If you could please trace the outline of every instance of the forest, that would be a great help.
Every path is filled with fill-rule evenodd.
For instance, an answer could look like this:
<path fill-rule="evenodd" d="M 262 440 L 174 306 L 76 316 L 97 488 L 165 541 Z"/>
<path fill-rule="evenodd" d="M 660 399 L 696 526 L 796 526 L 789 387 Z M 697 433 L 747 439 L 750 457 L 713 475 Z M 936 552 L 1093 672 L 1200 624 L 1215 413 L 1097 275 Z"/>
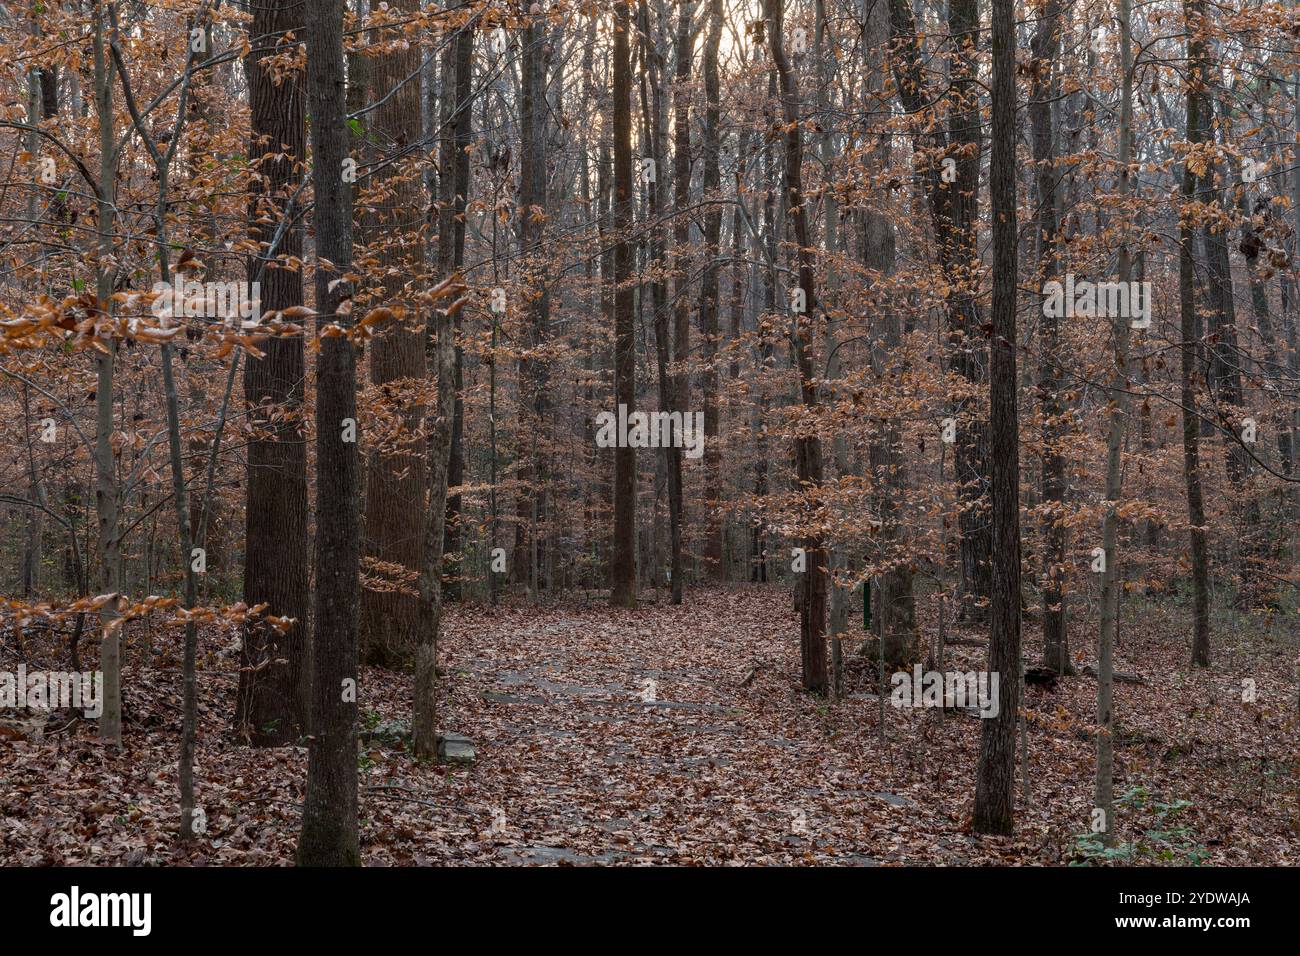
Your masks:
<path fill-rule="evenodd" d="M 1300 863 L 1300 3 L 1275 0 L 5 0 L 0 3 L 0 864 L 13 867 L 808 866 L 1266 867 Z"/>

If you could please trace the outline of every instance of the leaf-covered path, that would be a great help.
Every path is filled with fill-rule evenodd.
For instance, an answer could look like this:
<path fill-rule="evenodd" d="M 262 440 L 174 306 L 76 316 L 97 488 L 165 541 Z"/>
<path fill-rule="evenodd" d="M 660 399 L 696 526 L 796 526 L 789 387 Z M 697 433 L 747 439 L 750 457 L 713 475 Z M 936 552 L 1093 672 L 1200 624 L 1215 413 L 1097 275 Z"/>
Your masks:
<path fill-rule="evenodd" d="M 410 678 L 368 670 L 362 680 L 361 839 L 366 864 L 814 863 L 858 865 L 1067 861 L 1090 819 L 1094 747 L 1088 732 L 1096 684 L 1086 675 L 1065 680 L 1053 691 L 1030 689 L 1030 807 L 1013 839 L 977 838 L 966 832 L 980 721 L 932 710 L 886 709 L 887 740 L 880 742 L 875 682 L 862 662 L 849 667 L 847 699 L 836 705 L 799 693 L 797 623 L 787 589 L 755 588 L 691 591 L 682 607 L 647 604 L 635 613 L 613 610 L 602 603 L 454 609 L 445 622 L 440 726 L 473 739 L 478 755 L 472 767 L 416 765 L 390 732 L 409 718 Z M 203 719 L 197 776 L 208 832 L 192 849 L 177 849 L 175 767 L 180 715 L 177 673 L 143 669 L 129 681 L 127 751 L 117 758 L 101 749 L 87 720 L 66 732 L 10 745 L 0 775 L 0 855 L 11 862 L 286 864 L 292 860 L 305 768 L 304 750 L 251 751 L 233 744 L 227 728 L 235 675 L 230 657 L 208 654 L 203 680 Z M 1157 611 L 1126 629 L 1117 666 L 1147 675 L 1147 683 L 1118 686 L 1117 793 L 1144 788 L 1118 820 L 1143 861 L 1196 859 L 1241 865 L 1297 862 L 1295 686 L 1287 678 L 1295 644 L 1244 628 L 1210 673 L 1188 673 L 1181 633 Z M 981 669 L 983 648 L 949 647 L 948 667 Z M 1244 677 L 1257 681 L 1257 704 L 1241 704 Z"/>

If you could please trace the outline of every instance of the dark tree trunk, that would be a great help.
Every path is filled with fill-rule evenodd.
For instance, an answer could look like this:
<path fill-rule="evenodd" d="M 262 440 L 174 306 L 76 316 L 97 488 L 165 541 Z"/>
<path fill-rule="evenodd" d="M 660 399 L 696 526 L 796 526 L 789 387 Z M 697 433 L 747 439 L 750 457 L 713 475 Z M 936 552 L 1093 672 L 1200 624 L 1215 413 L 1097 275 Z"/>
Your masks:
<path fill-rule="evenodd" d="M 978 219 L 981 140 L 977 51 L 980 26 L 978 0 L 949 0 L 949 41 L 955 52 L 952 99 L 948 120 L 948 153 L 956 164 L 956 180 L 950 190 L 946 212 L 951 222 L 950 242 L 941 247 L 941 255 L 948 254 L 947 273 L 954 290 L 949 299 L 948 326 L 951 370 L 972 386 L 981 386 L 988 380 L 987 359 L 977 297 L 979 282 Z M 991 585 L 991 518 L 989 512 L 990 469 L 989 422 L 980 415 L 978 401 L 958 405 L 955 468 L 961 506 L 959 521 L 962 581 L 961 614 L 969 621 L 985 621 Z"/>
<path fill-rule="evenodd" d="M 719 323 L 719 273 L 718 262 L 723 211 L 720 192 L 720 89 L 718 55 L 723 26 L 722 0 L 709 0 L 709 29 L 703 54 L 703 72 L 705 99 L 702 188 L 705 201 L 711 203 L 704 213 L 705 262 L 700 294 L 700 324 L 704 363 L 702 378 L 704 407 L 706 496 L 708 510 L 703 553 L 706 576 L 715 581 L 724 579 L 723 554 L 723 527 L 718 511 L 722 491 L 720 450 L 717 445 L 719 422 L 718 396 L 720 375 L 717 366 Z"/>
<path fill-rule="evenodd" d="M 1195 297 L 1194 223 L 1186 209 L 1180 219 L 1179 282 L 1181 353 L 1181 391 L 1184 473 L 1190 530 L 1193 597 L 1193 622 L 1192 665 L 1209 667 L 1209 592 L 1206 526 L 1199 456 L 1199 423 L 1196 372 L 1200 349 Z M 1188 35 L 1187 53 L 1189 65 L 1186 94 L 1186 130 L 1189 143 L 1194 144 L 1205 141 L 1206 72 L 1207 68 L 1203 30 L 1203 8 L 1200 0 L 1185 0 L 1184 13 Z M 1190 164 L 1185 161 L 1180 194 L 1184 207 L 1194 201 L 1200 180 Z"/>
<path fill-rule="evenodd" d="M 688 374 L 690 301 L 688 295 L 690 264 L 688 251 L 690 220 L 687 210 L 690 200 L 691 163 L 690 158 L 690 78 L 693 55 L 693 39 L 691 33 L 694 3 L 688 0 L 679 5 L 676 41 L 676 70 L 673 96 L 674 126 L 674 265 L 676 274 L 672 353 L 675 369 L 672 379 L 670 410 L 676 410 L 684 417 L 689 406 L 690 379 Z M 683 450 L 675 439 L 667 449 L 671 547 L 671 604 L 681 604 L 683 583 L 682 532 L 684 523 Z"/>
<path fill-rule="evenodd" d="M 1060 674 L 1072 673 L 1066 625 L 1066 612 L 1062 581 L 1066 568 L 1066 535 L 1064 508 L 1066 490 L 1065 463 L 1061 448 L 1065 422 L 1057 370 L 1061 357 L 1059 349 L 1059 322 L 1054 314 L 1039 317 L 1041 335 L 1038 383 L 1042 420 L 1041 490 L 1044 510 L 1042 595 L 1044 666 Z M 1032 133 L 1037 205 L 1037 242 L 1040 277 L 1044 284 L 1055 279 L 1059 270 L 1059 222 L 1058 217 L 1060 172 L 1056 166 L 1056 132 L 1051 109 L 1060 88 L 1057 59 L 1060 51 L 1061 11 L 1059 0 L 1050 0 L 1040 11 L 1032 45 L 1034 64 L 1029 110 Z"/>
<path fill-rule="evenodd" d="M 973 820 L 975 832 L 1005 834 L 1012 832 L 1015 743 L 1021 688 L 1019 477 L 1016 390 L 1016 298 L 1017 252 L 1015 130 L 1015 49 L 1014 0 L 992 0 L 992 148 L 990 164 L 990 200 L 993 225 L 993 284 L 990 392 L 990 427 L 993 570 L 988 671 L 999 676 L 998 715 L 983 720 Z"/>
<path fill-rule="evenodd" d="M 613 131 L 614 135 L 613 262 L 615 341 L 614 353 L 615 403 L 626 407 L 629 416 L 635 408 L 635 365 L 634 290 L 631 283 L 632 257 L 629 235 L 632 224 L 632 179 L 629 42 L 630 8 L 620 3 L 615 9 L 613 49 Z M 634 608 L 637 599 L 636 516 L 636 449 L 631 447 L 619 447 L 614 450 L 614 521 L 610 578 L 612 604 Z"/>
<path fill-rule="evenodd" d="M 527 288 L 523 311 L 528 318 L 525 328 L 524 348 L 518 359 L 519 413 L 527 433 L 536 434 L 543 424 L 536 414 L 543 395 L 537 349 L 539 343 L 539 312 L 544 322 L 544 304 L 534 300 L 538 275 L 537 251 L 532 245 L 542 233 L 530 217 L 530 206 L 536 202 L 536 137 L 534 107 L 536 74 L 540 67 L 537 34 L 530 22 L 521 35 L 520 87 L 518 93 L 520 108 L 520 168 L 517 230 L 524 281 L 534 288 Z M 543 453 L 534 439 L 519 449 L 518 488 L 515 497 L 515 539 L 511 568 L 512 582 L 535 596 L 540 573 L 537 560 L 542 529 L 541 520 L 543 475 L 542 471 Z"/>
<path fill-rule="evenodd" d="M 811 328 L 819 312 L 816 293 L 813 258 L 802 179 L 802 134 L 800 130 L 799 97 L 795 77 L 785 52 L 783 42 L 783 0 L 764 0 L 772 57 L 778 73 L 785 120 L 785 191 L 797 250 L 799 287 L 805 292 L 806 311 L 792 315 L 795 365 L 799 374 L 801 399 L 806 413 L 816 412 L 819 402 L 811 354 Z M 822 695 L 828 692 L 827 650 L 825 636 L 827 600 L 828 556 L 822 534 L 815 532 L 803 535 L 802 542 L 806 558 L 800 606 L 803 689 Z M 814 432 L 795 438 L 796 475 L 801 493 L 813 495 L 824 479 L 820 440 Z M 804 520 L 813 521 L 816 517 L 810 513 Z"/>
<path fill-rule="evenodd" d="M 297 859 L 299 866 L 359 865 L 356 728 L 357 720 L 357 597 L 359 569 L 358 459 L 356 442 L 344 441 L 344 423 L 356 421 L 356 352 L 349 336 L 322 336 L 317 369 L 316 424 L 317 487 L 311 731 L 306 789 Z M 342 174 L 348 143 L 343 45 L 343 0 L 318 0 L 307 23 L 307 74 L 312 131 L 312 174 L 315 198 L 315 232 L 317 259 L 315 297 L 319 329 L 332 324 L 347 329 L 353 324 L 350 312 L 351 282 L 344 277 L 352 266 L 352 193 Z"/>
<path fill-rule="evenodd" d="M 444 79 L 444 87 L 452 91 L 448 120 L 452 156 L 441 164 L 451 168 L 450 182 L 443 187 L 443 202 L 447 204 L 449 191 L 451 210 L 450 267 L 440 270 L 443 276 L 463 268 L 466 230 L 465 215 L 471 179 L 470 155 L 467 149 L 473 141 L 473 57 L 474 31 L 471 25 L 458 30 L 451 46 L 450 82 Z M 464 349 L 462 342 L 462 311 L 457 311 L 454 321 L 455 404 L 452 425 L 448 483 L 452 490 L 464 482 L 464 405 L 463 401 Z M 462 545 L 461 494 L 451 492 L 448 497 L 444 549 L 444 601 L 460 600 L 462 577 L 460 550 Z M 439 227 L 439 250 L 448 242 L 441 234 L 445 228 Z"/>

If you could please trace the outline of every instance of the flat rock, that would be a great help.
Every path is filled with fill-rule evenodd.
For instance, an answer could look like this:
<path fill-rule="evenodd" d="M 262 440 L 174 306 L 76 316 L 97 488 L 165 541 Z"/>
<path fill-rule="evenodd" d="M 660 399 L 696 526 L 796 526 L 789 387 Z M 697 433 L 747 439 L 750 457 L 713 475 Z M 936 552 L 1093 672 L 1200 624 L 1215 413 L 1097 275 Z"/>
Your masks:
<path fill-rule="evenodd" d="M 443 735 L 439 735 L 437 739 L 439 757 L 442 762 L 469 765 L 473 763 L 476 755 L 474 745 L 470 739 L 457 734 L 448 733 Z"/>

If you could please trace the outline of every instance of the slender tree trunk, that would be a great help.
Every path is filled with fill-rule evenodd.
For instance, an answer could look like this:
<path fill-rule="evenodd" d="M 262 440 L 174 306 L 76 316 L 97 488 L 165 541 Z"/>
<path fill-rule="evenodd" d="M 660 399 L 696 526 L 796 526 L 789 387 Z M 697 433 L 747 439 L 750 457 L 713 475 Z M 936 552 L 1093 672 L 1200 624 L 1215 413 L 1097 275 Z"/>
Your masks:
<path fill-rule="evenodd" d="M 103 343 L 105 351 L 96 353 L 96 440 L 95 444 L 96 500 L 101 587 L 106 594 L 117 595 L 121 588 L 121 566 L 119 516 L 120 505 L 112 438 L 114 427 L 114 380 L 117 343 L 110 335 Z M 113 65 L 105 50 L 106 12 L 99 6 L 94 10 L 93 56 L 96 112 L 100 134 L 100 162 L 97 205 L 98 213 L 96 291 L 105 322 L 111 321 L 113 310 L 114 268 L 113 243 L 116 203 L 116 149 L 112 91 Z M 117 599 L 107 601 L 99 611 L 101 635 L 100 668 L 103 674 L 103 709 L 99 719 L 99 735 L 107 744 L 122 745 L 121 634 L 119 629 Z"/>
<path fill-rule="evenodd" d="M 819 311 L 815 285 L 814 265 L 802 179 L 802 134 L 800 130 L 799 94 L 794 73 L 785 53 L 783 35 L 783 0 L 764 0 L 764 14 L 769 23 L 769 44 L 779 79 L 786 128 L 784 185 L 797 252 L 799 288 L 803 289 L 806 311 L 792 315 L 794 359 L 800 380 L 800 393 L 805 413 L 812 415 L 820 407 L 811 354 L 811 331 Z M 802 536 L 807 565 L 802 584 L 801 619 L 801 652 L 804 689 L 815 694 L 828 693 L 826 627 L 828 560 L 822 533 L 813 531 Z M 823 483 L 822 447 L 814 429 L 805 424 L 804 431 L 812 431 L 795 439 L 796 474 L 800 492 L 812 498 Z M 811 514 L 805 520 L 815 520 Z"/>
<path fill-rule="evenodd" d="M 429 326 L 434 339 L 438 385 L 437 409 L 429 428 L 428 448 L 429 474 L 428 512 L 430 517 L 424 532 L 424 550 L 419 581 L 419 625 L 416 657 L 413 720 L 413 750 L 418 757 L 435 757 L 437 750 L 436 714 L 437 640 L 442 610 L 442 568 L 452 424 L 455 400 L 454 316 L 468 301 L 459 297 L 447 308 L 435 308 Z M 445 279 L 439 291 L 453 296 L 465 287 L 451 279 Z M 451 217 L 447 209 L 444 218 Z"/>
<path fill-rule="evenodd" d="M 674 366 L 670 408 L 685 416 L 689 406 L 690 378 L 688 373 L 690 300 L 688 296 L 690 264 L 689 250 L 690 218 L 687 212 L 690 202 L 691 159 L 690 154 L 690 80 L 693 55 L 692 23 L 695 7 L 693 0 L 686 0 L 678 6 L 675 83 L 673 88 L 674 134 L 674 270 L 676 274 L 672 350 Z M 683 583 L 682 540 L 685 500 L 683 484 L 683 450 L 676 438 L 667 449 L 671 547 L 671 604 L 681 604 Z"/>
<path fill-rule="evenodd" d="M 1180 219 L 1179 280 L 1181 354 L 1181 391 L 1184 473 L 1189 522 L 1193 596 L 1193 621 L 1192 666 L 1209 667 L 1209 579 L 1205 516 L 1199 459 L 1199 425 L 1196 367 L 1200 349 L 1194 287 L 1194 221 L 1189 206 L 1196 197 L 1199 179 L 1190 162 L 1185 161 L 1180 192 L 1183 209 Z M 1184 18 L 1188 32 L 1187 53 L 1189 68 L 1186 93 L 1186 128 L 1188 143 L 1194 145 L 1205 140 L 1203 112 L 1207 66 L 1204 45 L 1202 0 L 1184 0 Z"/>
<path fill-rule="evenodd" d="M 757 350 L 757 368 L 760 372 L 758 406 L 752 413 L 753 429 L 760 433 L 755 464 L 754 495 L 761 500 L 769 493 L 770 446 L 765 425 L 769 417 L 771 402 L 771 388 L 762 373 L 774 366 L 773 335 L 770 324 L 777 315 L 778 284 L 776 261 L 778 245 L 778 223 L 784 223 L 785 203 L 777 201 L 775 136 L 766 136 L 762 155 L 763 211 L 761 250 L 767 268 L 756 265 L 755 275 L 762 278 L 764 325 L 759 328 L 759 346 Z M 752 523 L 750 580 L 755 583 L 767 583 L 770 578 L 770 566 L 773 555 L 768 554 L 768 532 L 765 515 L 760 512 Z M 768 71 L 768 101 L 777 97 L 777 71 L 773 68 Z M 802 593 L 802 581 L 797 587 L 797 592 Z"/>
<path fill-rule="evenodd" d="M 879 493 L 880 530 L 877 537 L 886 565 L 876 579 L 878 621 L 880 626 L 882 661 L 886 668 L 910 666 L 918 656 L 919 646 L 916 622 L 913 563 L 903 554 L 904 532 L 902 521 L 909 473 L 902 447 L 901 422 L 895 417 L 880 419 L 869 453 Z M 880 346 L 871 346 L 871 369 L 880 377 L 892 361 L 891 377 L 908 374 L 909 364 L 899 358 L 904 355 L 904 309 L 897 306 L 886 279 L 894 273 L 896 262 L 896 230 L 892 221 L 883 213 L 870 209 L 863 217 L 864 263 L 871 272 L 870 283 L 880 285 L 883 292 L 873 292 L 870 307 L 879 317 L 875 320 Z M 864 34 L 864 49 L 870 67 L 866 80 L 873 94 L 878 94 L 884 81 L 885 55 L 890 33 L 889 12 L 883 4 L 871 9 Z M 881 135 L 871 161 L 879 168 L 888 168 L 891 150 L 890 137 Z M 841 475 L 851 473 L 850 452 L 843 441 L 837 440 L 834 455 Z"/>
<path fill-rule="evenodd" d="M 452 219 L 452 266 L 457 272 L 465 263 L 465 210 L 469 194 L 469 146 L 473 141 L 474 102 L 473 97 L 474 59 L 474 30 L 464 28 L 457 31 L 451 46 L 451 56 L 454 63 L 451 107 L 446 120 L 456 147 L 451 163 L 455 213 Z M 464 575 L 460 552 L 462 535 L 460 495 L 449 491 L 465 483 L 465 406 L 461 391 L 464 385 L 465 349 L 461 342 L 461 328 L 464 312 L 460 310 L 455 317 L 456 408 L 451 420 L 451 459 L 447 466 L 447 526 L 443 552 L 443 601 L 459 601 Z"/>
<path fill-rule="evenodd" d="M 308 749 L 308 771 L 297 862 L 307 866 L 359 865 L 356 729 L 357 721 L 357 607 L 359 571 L 358 460 L 356 441 L 345 441 L 345 425 L 356 423 L 356 351 L 349 336 L 322 335 L 317 368 L 316 425 L 317 485 L 311 736 Z M 316 248 L 315 295 L 319 329 L 351 327 L 351 281 L 346 277 L 352 265 L 352 193 L 343 171 L 348 142 L 343 44 L 343 0 L 318 0 L 306 27 L 307 75 L 312 134 Z"/>
<path fill-rule="evenodd" d="M 979 269 L 978 232 L 981 137 L 977 53 L 980 24 L 978 0 L 949 0 L 949 36 L 955 57 L 952 68 L 953 90 L 948 119 L 949 158 L 955 159 L 956 176 L 946 208 L 952 227 L 946 252 L 948 277 L 955 290 L 949 297 L 950 369 L 975 388 L 989 380 L 977 295 Z M 961 616 L 970 621 L 985 621 L 989 613 L 985 605 L 991 594 L 991 522 L 988 499 L 990 472 L 989 423 L 980 416 L 978 401 L 959 408 L 955 463 L 961 509 L 959 518 L 962 579 Z"/>
<path fill-rule="evenodd" d="M 1060 674 L 1073 673 L 1067 639 L 1065 598 L 1061 581 L 1066 571 L 1066 530 L 1064 508 L 1066 490 L 1065 463 L 1060 444 L 1063 438 L 1065 417 L 1057 371 L 1061 358 L 1059 347 L 1059 321 L 1054 314 L 1041 317 L 1041 356 L 1038 381 L 1042 420 L 1043 443 L 1041 485 L 1044 512 L 1042 597 L 1043 607 L 1044 666 Z M 1056 164 L 1056 135 L 1052 105 L 1059 95 L 1058 58 L 1060 54 L 1061 10 L 1059 0 L 1050 0 L 1040 11 L 1032 45 L 1035 62 L 1029 111 L 1032 129 L 1037 201 L 1037 237 L 1041 278 L 1044 284 L 1055 279 L 1059 271 L 1059 184 L 1061 175 Z"/>
<path fill-rule="evenodd" d="M 465 215 L 471 178 L 471 166 L 468 148 L 473 140 L 473 62 L 474 30 L 470 24 L 458 29 L 451 47 L 452 69 L 451 104 L 447 121 L 452 136 L 453 154 L 451 159 L 452 181 L 452 271 L 458 271 L 463 267 L 466 229 Z M 462 311 L 457 311 L 454 322 L 455 406 L 452 425 L 451 454 L 448 470 L 448 489 L 458 488 L 464 482 L 464 406 L 462 394 L 464 369 L 464 348 L 462 342 Z M 449 493 L 447 506 L 443 570 L 445 581 L 443 592 L 444 600 L 460 600 L 463 573 L 460 553 L 462 544 L 462 499 L 459 493 Z"/>
<path fill-rule="evenodd" d="M 631 283 L 632 251 L 629 242 L 633 206 L 632 177 L 629 50 L 630 10 L 624 3 L 615 8 L 613 48 L 613 125 L 614 129 L 613 270 L 615 331 L 614 368 L 616 405 L 625 407 L 630 417 L 635 408 L 635 367 L 634 290 Z M 636 450 L 632 447 L 619 447 L 614 450 L 614 523 L 610 575 L 612 604 L 635 608 L 637 597 L 636 516 Z"/>
<path fill-rule="evenodd" d="M 892 418 L 878 423 L 879 433 L 870 450 L 872 465 L 880 492 L 879 519 L 881 523 L 878 538 L 887 565 L 876 581 L 878 616 L 882 658 L 886 669 L 906 668 L 917 659 L 919 650 L 915 610 L 914 577 L 911 560 L 900 552 L 904 543 L 904 533 L 901 526 L 907 474 L 899 423 Z M 882 213 L 867 212 L 865 224 L 866 264 L 883 276 L 892 274 L 895 264 L 895 232 L 892 224 Z M 878 375 L 884 373 L 886 358 L 902 354 L 901 310 L 886 308 L 880 322 L 882 348 L 873 349 L 872 364 Z"/>
<path fill-rule="evenodd" d="M 520 161 L 520 202 L 518 228 L 526 284 L 527 348 L 519 361 L 520 401 L 533 436 L 531 457 L 519 471 L 521 486 L 516 502 L 517 528 L 514 571 L 517 581 L 526 582 L 530 593 L 537 596 L 546 556 L 547 489 L 549 468 L 546 452 L 548 417 L 548 378 L 543 349 L 549 333 L 549 293 L 545 252 L 542 246 L 546 208 L 545 60 L 542 46 L 546 42 L 544 25 L 531 21 L 522 34 L 520 109 L 521 156 Z"/>
<path fill-rule="evenodd" d="M 29 485 L 29 499 L 32 505 L 27 510 L 27 532 L 22 561 L 21 586 L 24 598 L 31 598 L 39 592 L 43 536 L 48 494 L 34 455 L 29 410 L 29 387 L 24 383 L 22 393 Z M 36 156 L 40 146 L 40 138 L 36 130 L 42 117 L 47 120 L 57 119 L 58 107 L 56 70 L 33 68 L 28 71 L 28 123 L 32 128 L 26 136 L 26 150 Z M 65 219 L 61 191 L 56 190 L 51 203 L 51 216 L 57 223 Z M 37 221 L 39 193 L 32 189 L 27 201 L 27 220 L 33 222 Z M 31 35 L 39 40 L 41 34 L 40 20 L 33 15 L 29 22 Z"/>
<path fill-rule="evenodd" d="M 831 651 L 832 688 L 837 701 L 843 697 L 843 644 L 847 632 L 852 590 L 846 579 L 849 573 L 848 544 L 844 537 L 837 537 L 828 549 L 829 597 L 829 631 Z M 830 108 L 830 96 L 835 59 L 834 38 L 828 22 L 826 0 L 817 0 L 814 6 L 815 19 L 814 52 L 818 67 L 817 110 L 824 115 Z M 827 386 L 833 395 L 835 381 L 843 376 L 843 364 L 838 342 L 840 310 L 838 268 L 827 269 L 825 319 L 823 323 Z M 869 94 L 879 95 L 882 85 L 881 39 L 873 31 L 887 12 L 884 4 L 872 8 L 863 27 L 864 84 Z M 833 192 L 828 189 L 823 196 L 823 230 L 827 262 L 831 262 L 840 253 L 839 204 Z M 841 482 L 855 471 L 847 436 L 840 431 L 832 440 L 831 455 L 836 479 Z M 824 177 L 829 180 L 835 171 L 836 132 L 827 127 L 819 135 L 819 148 Z M 880 148 L 872 160 L 883 165 L 889 156 Z M 863 251 L 875 248 L 868 238 Z M 868 251 L 866 265 L 873 267 Z M 888 139 L 879 137 L 883 147 Z"/>
<path fill-rule="evenodd" d="M 613 214 L 615 198 L 613 188 L 613 137 L 609 125 L 602 125 L 597 162 L 597 189 L 599 200 L 598 238 L 600 246 L 600 318 L 611 332 L 615 326 Z M 612 515 L 615 504 L 615 464 L 612 455 L 607 460 L 593 442 L 592 463 L 599 476 L 599 512 Z M 592 539 L 594 569 L 603 568 L 613 560 L 608 536 L 602 534 Z M 612 356 L 599 352 L 598 346 L 593 346 L 597 351 L 594 361 L 602 373 L 600 379 L 603 385 L 606 372 L 612 372 Z M 609 114 L 611 91 L 602 90 L 598 99 L 602 108 Z M 614 388 L 601 387 L 601 405 L 608 408 L 608 399 L 614 397 Z M 607 575 L 593 574 L 594 580 L 603 580 Z"/>
<path fill-rule="evenodd" d="M 720 87 L 718 56 L 723 27 L 723 0 L 708 0 L 708 28 L 702 62 L 705 98 L 702 186 L 704 200 L 711 204 L 704 213 L 705 266 L 702 278 L 699 305 L 704 364 L 702 376 L 704 411 L 705 448 L 704 453 L 707 511 L 703 552 L 706 576 L 717 582 L 725 578 L 723 528 L 719 507 L 722 496 L 721 456 L 718 445 L 719 425 L 718 397 L 720 374 L 717 364 L 719 327 L 719 263 L 722 218 L 720 166 Z"/>
<path fill-rule="evenodd" d="M 973 820 L 975 832 L 1006 834 L 1012 832 L 1015 738 L 1021 697 L 1019 475 L 1018 422 L 1016 399 L 1016 299 L 1017 253 L 1015 130 L 1016 95 L 1014 73 L 1015 47 L 1014 0 L 992 0 L 992 151 L 990 161 L 990 199 L 993 228 L 993 288 L 990 387 L 990 435 L 993 568 L 989 672 L 999 675 L 998 715 L 983 720 Z"/>
<path fill-rule="evenodd" d="M 1118 509 L 1121 497 L 1122 453 L 1127 416 L 1129 317 L 1121 315 L 1113 321 L 1114 351 L 1113 392 L 1110 398 L 1106 474 L 1106 510 L 1103 522 L 1102 543 L 1104 559 L 1098 651 L 1097 698 L 1097 760 L 1093 806 L 1104 814 L 1102 840 L 1107 846 L 1114 842 L 1113 717 L 1113 653 L 1117 632 L 1122 579 L 1120 574 L 1118 546 Z M 1131 42 L 1131 0 L 1119 0 L 1120 47 L 1122 80 L 1118 165 L 1120 199 L 1125 206 L 1131 200 L 1133 188 L 1130 166 L 1132 162 L 1133 88 L 1133 56 Z M 1118 253 L 1119 283 L 1126 285 L 1132 280 L 1132 257 L 1126 235 Z"/>

